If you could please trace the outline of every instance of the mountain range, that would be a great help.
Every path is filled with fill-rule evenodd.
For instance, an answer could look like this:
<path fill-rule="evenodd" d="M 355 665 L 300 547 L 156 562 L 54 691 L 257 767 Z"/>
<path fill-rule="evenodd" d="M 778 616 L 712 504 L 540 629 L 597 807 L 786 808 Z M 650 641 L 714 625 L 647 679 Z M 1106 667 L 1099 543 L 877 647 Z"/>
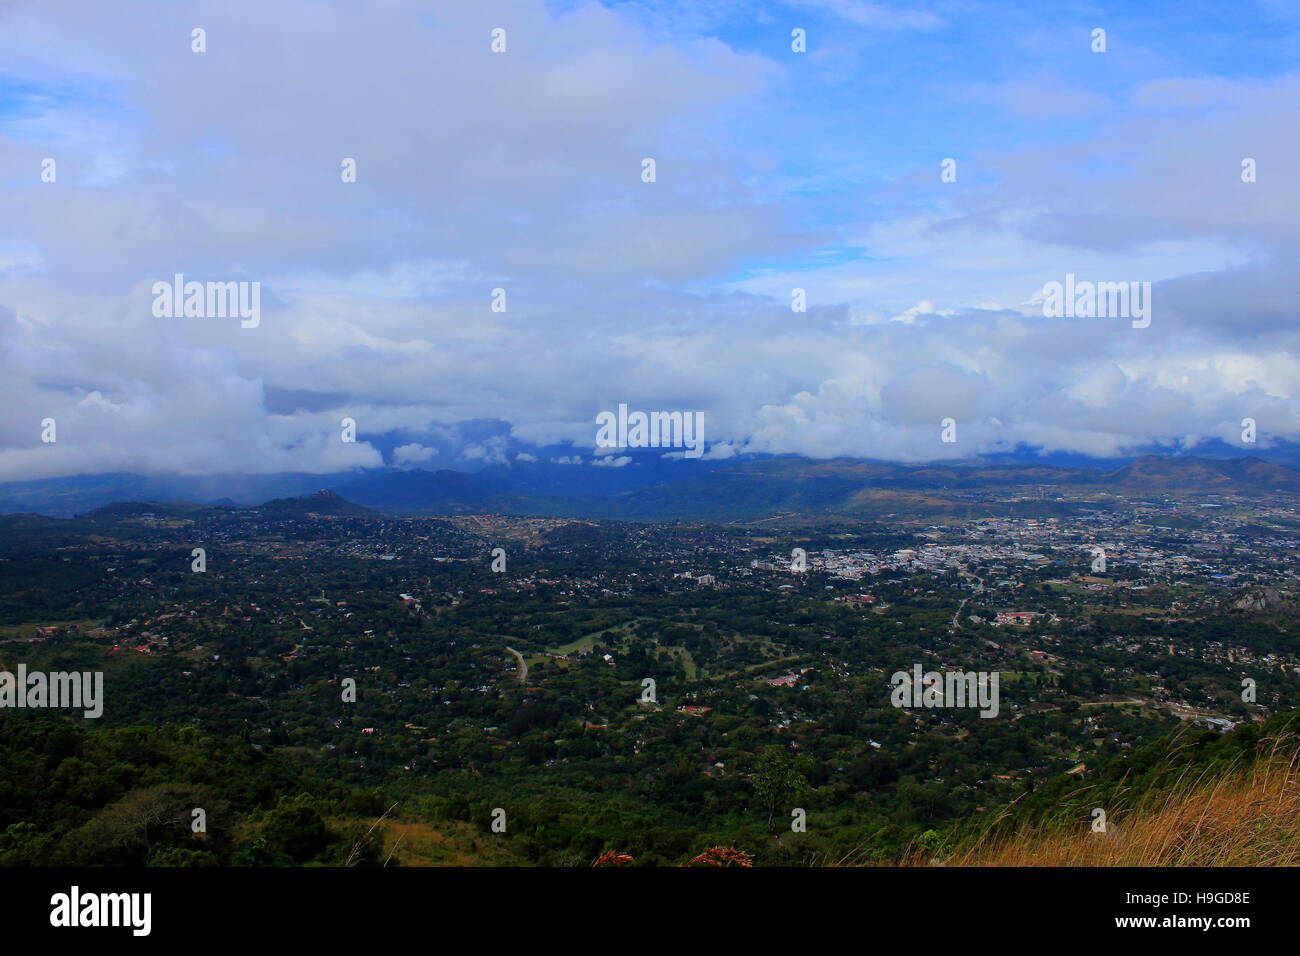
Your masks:
<path fill-rule="evenodd" d="M 895 515 L 975 517 L 994 514 L 1063 515 L 1106 503 L 1106 497 L 1146 497 L 1163 494 L 1254 496 L 1300 493 L 1300 471 L 1254 458 L 1220 459 L 1146 456 L 1114 468 L 1044 464 L 990 464 L 986 462 L 904 465 L 853 459 L 814 460 L 794 457 L 686 463 L 649 459 L 621 468 L 533 463 L 491 466 L 476 472 L 387 469 L 326 475 L 296 474 L 212 476 L 96 475 L 0 484 L 0 513 L 31 513 L 64 518 L 120 501 L 185 501 L 233 508 L 257 505 L 276 513 L 432 515 L 486 513 L 635 520 L 754 520 L 788 515 L 885 517 Z M 330 499 L 303 499 L 321 489 L 334 494 Z"/>

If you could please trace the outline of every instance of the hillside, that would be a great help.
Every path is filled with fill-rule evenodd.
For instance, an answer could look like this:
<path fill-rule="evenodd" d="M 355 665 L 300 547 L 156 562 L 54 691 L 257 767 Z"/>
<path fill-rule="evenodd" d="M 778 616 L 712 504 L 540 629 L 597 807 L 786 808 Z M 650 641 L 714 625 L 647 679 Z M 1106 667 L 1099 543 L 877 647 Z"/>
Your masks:
<path fill-rule="evenodd" d="M 1271 718 L 1263 727 L 1251 724 L 1224 735 L 1188 728 L 1109 763 L 1082 777 L 1062 776 L 987 821 L 968 821 L 923 842 L 926 848 L 908 858 L 909 865 L 990 866 L 1300 866 L 1300 716 L 1294 713 Z"/>
<path fill-rule="evenodd" d="M 943 858 L 943 865 L 960 867 L 1011 866 L 1201 867 L 1208 866 L 1300 866 L 1300 769 L 1293 755 L 1289 760 L 1279 755 L 1246 771 L 1199 782 L 1147 804 L 1104 832 L 1093 832 L 1087 827 L 1064 830 L 1027 830 L 1012 837 L 976 845 Z"/>
<path fill-rule="evenodd" d="M 321 490 L 311 495 L 300 497 L 277 499 L 262 504 L 257 510 L 269 516 L 368 517 L 379 517 L 378 513 L 349 501 L 332 491 Z"/>
<path fill-rule="evenodd" d="M 9 716 L 0 722 L 0 758 L 7 767 L 25 766 L 30 772 L 0 780 L 0 867 L 67 865 L 125 866 L 448 865 L 462 866 L 517 865 L 527 862 L 508 847 L 485 839 L 481 829 L 464 822 L 401 819 L 390 812 L 396 803 L 377 790 L 351 788 L 321 776 L 298 761 L 263 753 L 232 739 L 212 736 L 190 727 L 100 729 L 81 724 L 37 722 Z M 191 830 L 191 807 L 205 807 L 207 832 L 196 835 Z"/>

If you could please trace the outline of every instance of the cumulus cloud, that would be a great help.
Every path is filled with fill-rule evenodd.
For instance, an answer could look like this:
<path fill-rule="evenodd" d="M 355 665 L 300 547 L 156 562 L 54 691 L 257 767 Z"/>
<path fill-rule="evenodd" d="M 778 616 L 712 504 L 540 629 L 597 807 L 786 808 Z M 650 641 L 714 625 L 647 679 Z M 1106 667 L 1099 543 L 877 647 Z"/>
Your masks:
<path fill-rule="evenodd" d="M 468 462 L 487 464 L 507 464 L 510 460 L 505 439 L 499 436 L 495 436 L 486 440 L 465 446 L 462 450 L 461 457 Z"/>
<path fill-rule="evenodd" d="M 926 460 L 1029 447 L 1109 456 L 1151 445 L 1237 440 L 1243 416 L 1258 420 L 1262 444 L 1300 437 L 1298 336 L 1300 197 L 1287 172 L 1300 145 L 1300 79 L 1150 76 L 1101 93 L 1034 74 L 951 90 L 951 109 L 997 104 L 1016 122 L 1088 115 L 1088 127 L 1043 122 L 961 154 L 958 182 L 943 185 L 928 154 L 903 176 L 864 175 L 829 224 L 813 214 L 808 186 L 826 190 L 829 173 L 789 174 L 799 136 L 790 130 L 756 145 L 754 128 L 784 130 L 785 115 L 770 96 L 800 79 L 787 56 L 688 32 L 667 39 L 641 14 L 580 3 L 562 11 L 536 0 L 439 6 L 399 0 L 356 12 L 302 0 L 205 6 L 209 53 L 189 52 L 193 13 L 158 0 L 121 10 L 70 0 L 54 15 L 38 4 L 0 8 L 0 63 L 23 82 L 0 101 L 0 360 L 8 406 L 0 422 L 0 480 L 107 471 L 332 471 L 439 460 L 469 467 L 514 461 L 583 462 L 555 448 L 594 449 L 596 413 L 616 407 L 704 410 L 712 459 L 755 452 Z M 1114 319 L 1045 319 L 1035 297 L 1067 273 L 1102 281 L 1152 281 L 1154 309 L 1149 329 Z M 152 315 L 150 286 L 179 272 L 198 281 L 261 281 L 263 320 L 254 330 L 228 319 L 162 319 Z M 842 22 L 935 37 L 947 23 L 900 7 L 826 1 L 800 8 Z M 489 29 L 508 23 L 509 53 L 490 53 Z M 39 182 L 40 161 L 57 153 L 58 182 Z M 1242 156 L 1258 160 L 1258 182 L 1241 182 Z M 940 441 L 941 419 L 958 422 L 956 445 Z M 657 182 L 640 181 L 642 158 L 657 159 Z M 794 287 L 807 290 L 808 312 L 790 311 Z M 357 421 L 358 442 L 341 441 L 341 419 Z M 340 181 L 343 159 L 357 160 L 357 183 Z M 40 441 L 45 418 L 57 422 L 57 443 Z M 604 454 L 594 464 L 623 468 L 632 459 Z M 507 291 L 506 311 L 491 310 L 495 288 Z"/>
<path fill-rule="evenodd" d="M 409 443 L 395 448 L 393 452 L 393 461 L 398 464 L 407 464 L 428 461 L 437 455 L 437 449 L 416 443 Z"/>

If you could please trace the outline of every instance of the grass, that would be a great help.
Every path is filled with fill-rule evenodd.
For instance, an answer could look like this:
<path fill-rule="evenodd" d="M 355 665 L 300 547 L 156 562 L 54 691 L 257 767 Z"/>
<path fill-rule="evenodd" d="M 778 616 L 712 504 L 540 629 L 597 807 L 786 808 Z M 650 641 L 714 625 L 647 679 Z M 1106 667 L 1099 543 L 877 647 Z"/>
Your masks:
<path fill-rule="evenodd" d="M 647 617 L 639 617 L 587 634 L 561 646 L 548 648 L 548 652 L 563 655 L 567 655 L 584 650 L 590 652 L 598 638 L 616 632 L 625 634 L 630 627 L 641 622 L 655 619 Z"/>
<path fill-rule="evenodd" d="M 378 820 L 330 819 L 332 825 L 351 825 L 359 829 L 374 827 L 382 836 L 381 860 L 391 857 L 389 865 L 396 861 L 403 867 L 471 867 L 528 865 L 527 861 L 513 853 L 506 842 L 481 833 L 470 823 L 455 821 L 440 822 L 436 824 L 401 820 L 386 817 Z"/>
<path fill-rule="evenodd" d="M 521 861 L 498 846 L 494 847 L 490 839 L 478 833 L 472 825 L 465 823 L 453 823 L 437 828 L 422 823 L 385 820 L 381 827 L 384 832 L 384 853 L 393 852 L 405 867 L 518 865 Z"/>
<path fill-rule="evenodd" d="M 583 636 L 566 644 L 548 649 L 551 654 L 569 655 L 583 650 L 591 652 L 598 639 L 606 638 L 605 643 L 609 643 L 608 637 L 617 635 L 616 647 L 624 647 L 629 638 L 631 628 L 639 623 L 656 619 L 648 617 L 639 617 Z M 675 645 L 661 645 L 656 638 L 651 638 L 654 643 L 682 662 L 688 680 L 696 680 L 699 676 L 699 670 L 693 657 L 685 648 Z M 539 656 L 537 660 L 546 660 L 545 656 Z"/>
<path fill-rule="evenodd" d="M 1039 866 L 1102 867 L 1300 866 L 1300 756 L 1295 739 L 1276 741 L 1270 753 L 1247 768 L 1181 779 L 1169 790 L 1147 794 L 1126 812 L 1117 808 L 1103 832 L 1092 832 L 1090 820 L 1075 826 L 1024 824 L 1010 835 L 984 836 L 954 848 L 915 852 L 903 865 L 941 865 L 951 867 Z"/>

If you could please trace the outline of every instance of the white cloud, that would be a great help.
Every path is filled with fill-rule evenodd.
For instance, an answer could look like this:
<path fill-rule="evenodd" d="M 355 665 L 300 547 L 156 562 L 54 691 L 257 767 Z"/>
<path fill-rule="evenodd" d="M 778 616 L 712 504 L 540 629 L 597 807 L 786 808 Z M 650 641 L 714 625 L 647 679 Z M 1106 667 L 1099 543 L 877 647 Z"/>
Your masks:
<path fill-rule="evenodd" d="M 481 462 L 487 464 L 507 464 L 509 460 L 506 448 L 506 440 L 498 435 L 480 442 L 470 444 L 464 447 L 461 452 L 461 456 L 464 460 L 472 462 Z"/>
<path fill-rule="evenodd" d="M 435 448 L 425 446 L 418 443 L 410 443 L 393 448 L 393 461 L 398 464 L 405 464 L 428 461 L 438 454 Z"/>
<path fill-rule="evenodd" d="M 97 471 L 327 471 L 383 465 L 380 444 L 398 464 L 441 459 L 476 464 L 531 460 L 538 446 L 593 445 L 595 413 L 617 406 L 702 409 L 709 419 L 709 459 L 753 451 L 926 460 L 1030 444 L 1097 454 L 1238 432 L 1241 417 L 1256 417 L 1263 437 L 1300 438 L 1298 335 L 1300 196 L 1287 172 L 1300 146 L 1300 80 L 1164 78 L 1141 84 L 1087 131 L 1047 123 L 1022 145 L 962 156 L 958 184 L 939 185 L 936 165 L 861 189 L 832 228 L 817 222 L 802 198 L 771 186 L 791 174 L 747 143 L 748 126 L 764 119 L 764 90 L 788 78 L 782 65 L 705 38 L 669 43 L 620 11 L 585 5 L 557 21 L 541 2 L 428 6 L 403 0 L 355 11 L 303 1 L 205 7 L 210 53 L 189 53 L 190 12 L 159 1 L 122 11 L 87 0 L 62 4 L 57 18 L 35 3 L 4 11 L 0 61 L 44 96 L 37 116 L 0 124 L 0 173 L 8 187 L 0 227 L 0 371 L 5 377 L 6 415 L 0 418 L 0 480 Z M 1043 284 L 1072 272 L 1084 278 L 1154 282 L 1155 312 L 1150 329 L 1107 320 L 1046 320 L 1031 302 Z M 196 279 L 263 281 L 263 323 L 152 317 L 149 285 L 178 271 Z M 1022 117 L 1092 110 L 1096 94 L 1018 77 L 971 92 Z M 815 6 L 864 26 L 936 26 L 896 6 L 827 1 Z M 61 157 L 59 184 L 40 184 L 32 173 L 52 143 Z M 510 53 L 491 55 L 487 30 L 510 22 Z M 959 420 L 957 446 L 938 442 L 940 417 Z M 1259 183 L 1240 182 L 1241 155 L 1259 159 Z M 359 182 L 339 182 L 339 161 L 357 157 Z M 657 157 L 658 183 L 640 183 L 640 159 Z M 809 312 L 790 312 L 790 288 L 808 289 Z M 39 443 L 42 418 L 57 419 L 58 443 Z M 340 441 L 340 418 L 356 418 L 360 441 Z M 489 310 L 494 287 L 508 290 L 508 312 Z M 625 467 L 631 458 L 602 456 L 601 467 Z"/>

